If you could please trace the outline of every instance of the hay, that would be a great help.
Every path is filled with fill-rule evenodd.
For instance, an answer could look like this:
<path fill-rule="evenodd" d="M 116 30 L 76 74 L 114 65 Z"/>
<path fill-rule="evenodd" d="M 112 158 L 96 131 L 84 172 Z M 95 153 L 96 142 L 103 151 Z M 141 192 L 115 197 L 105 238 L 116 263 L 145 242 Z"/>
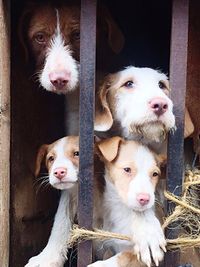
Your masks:
<path fill-rule="evenodd" d="M 195 170 L 193 171 L 187 171 L 185 175 L 185 181 L 183 185 L 183 192 L 181 197 L 178 197 L 168 192 L 164 193 L 166 198 L 171 201 L 172 201 L 177 205 L 172 214 L 167 217 L 162 225 L 163 229 L 173 224 L 173 229 L 176 222 L 177 224 L 177 228 L 182 233 L 178 238 L 174 239 L 167 239 L 167 250 L 182 249 L 192 247 L 200 247 L 200 170 Z M 131 238 L 128 236 L 110 232 L 99 230 L 100 229 L 89 230 L 82 228 L 80 228 L 76 225 L 74 225 L 71 231 L 71 236 L 67 246 L 72 247 L 75 243 L 87 240 L 100 240 L 115 239 L 126 240 L 131 241 Z"/>

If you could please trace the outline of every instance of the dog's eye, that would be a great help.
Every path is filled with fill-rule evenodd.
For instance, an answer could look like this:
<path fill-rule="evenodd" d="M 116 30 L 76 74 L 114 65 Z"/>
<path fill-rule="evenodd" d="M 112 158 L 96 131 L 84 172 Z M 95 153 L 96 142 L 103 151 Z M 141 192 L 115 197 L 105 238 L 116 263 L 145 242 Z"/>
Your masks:
<path fill-rule="evenodd" d="M 125 170 L 124 171 L 128 173 L 131 173 L 131 168 L 127 167 L 123 169 Z"/>
<path fill-rule="evenodd" d="M 46 42 L 46 35 L 42 32 L 38 32 L 35 36 L 36 43 L 37 42 L 40 44 L 42 44 Z"/>
<path fill-rule="evenodd" d="M 123 85 L 128 88 L 133 88 L 134 84 L 133 81 L 128 81 Z"/>
<path fill-rule="evenodd" d="M 159 88 L 164 89 L 166 88 L 166 85 L 163 83 L 165 82 L 159 81 L 158 86 L 159 84 Z"/>
<path fill-rule="evenodd" d="M 53 162 L 54 160 L 54 156 L 50 156 L 48 159 L 49 162 Z"/>
<path fill-rule="evenodd" d="M 154 171 L 156 172 L 153 172 L 152 176 L 155 177 L 159 176 L 158 172 Z"/>
<path fill-rule="evenodd" d="M 79 155 L 79 151 L 75 151 L 74 153 L 74 157 L 78 157 Z"/>
<path fill-rule="evenodd" d="M 80 38 L 80 31 L 74 31 L 72 34 L 72 38 L 75 40 L 79 40 Z"/>

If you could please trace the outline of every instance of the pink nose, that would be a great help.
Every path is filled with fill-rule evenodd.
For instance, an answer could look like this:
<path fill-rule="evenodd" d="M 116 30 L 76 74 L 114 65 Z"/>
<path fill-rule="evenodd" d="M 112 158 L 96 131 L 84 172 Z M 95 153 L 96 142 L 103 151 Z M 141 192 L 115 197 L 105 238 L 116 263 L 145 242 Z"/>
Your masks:
<path fill-rule="evenodd" d="M 56 89 L 60 90 L 64 88 L 66 86 L 69 81 L 71 77 L 71 73 L 70 73 L 66 71 L 62 71 L 58 72 L 51 72 L 49 75 L 50 82 L 51 82 Z"/>
<path fill-rule="evenodd" d="M 141 193 L 137 195 L 137 201 L 143 206 L 147 205 L 149 203 L 150 199 L 150 195 L 146 193 Z"/>
<path fill-rule="evenodd" d="M 160 116 L 166 112 L 168 108 L 168 104 L 166 100 L 164 98 L 160 97 L 155 97 L 157 98 L 153 98 L 149 103 L 149 105 L 150 107 L 157 116 Z"/>
<path fill-rule="evenodd" d="M 59 167 L 61 168 L 56 168 L 54 171 L 54 176 L 59 179 L 62 180 L 65 176 L 67 174 L 67 170 L 68 169 L 64 168 Z"/>

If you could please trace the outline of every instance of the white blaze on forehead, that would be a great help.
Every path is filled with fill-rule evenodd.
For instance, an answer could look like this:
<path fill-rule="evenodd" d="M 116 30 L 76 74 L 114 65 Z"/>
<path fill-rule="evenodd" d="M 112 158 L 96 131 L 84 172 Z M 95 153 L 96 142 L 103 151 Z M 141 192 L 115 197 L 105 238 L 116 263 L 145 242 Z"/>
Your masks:
<path fill-rule="evenodd" d="M 143 146 L 139 146 L 137 150 L 138 151 L 135 151 L 133 155 L 133 159 L 134 165 L 137 171 L 135 176 L 131 182 L 130 183 L 128 194 L 128 204 L 137 210 L 144 210 L 150 208 L 154 205 L 155 198 L 154 193 L 155 188 L 151 181 L 150 172 L 152 168 L 156 166 L 156 163 L 153 155 L 147 148 Z M 137 195 L 142 193 L 149 194 L 150 198 L 150 200 L 148 204 L 143 207 L 141 207 L 137 200 Z"/>
<path fill-rule="evenodd" d="M 54 73 L 65 72 L 69 74 L 70 78 L 66 85 L 66 87 L 62 90 L 57 90 L 56 93 L 58 94 L 62 94 L 75 89 L 78 85 L 78 64 L 74 58 L 72 56 L 72 51 L 71 51 L 69 46 L 65 45 L 65 41 L 64 41 L 60 26 L 60 19 L 59 12 L 56 8 L 56 24 L 55 33 L 50 43 L 50 46 L 47 53 L 45 61 L 44 66 L 39 77 L 40 82 L 43 87 L 47 90 L 49 91 L 53 91 L 54 87 L 51 82 L 49 77 L 50 73 Z"/>

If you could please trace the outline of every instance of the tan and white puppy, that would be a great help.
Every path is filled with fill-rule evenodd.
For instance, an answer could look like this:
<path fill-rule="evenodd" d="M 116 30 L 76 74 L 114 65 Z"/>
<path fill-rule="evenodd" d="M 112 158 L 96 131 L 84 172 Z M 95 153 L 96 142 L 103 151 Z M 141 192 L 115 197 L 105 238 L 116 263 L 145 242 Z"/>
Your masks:
<path fill-rule="evenodd" d="M 77 187 L 78 177 L 79 155 L 79 138 L 76 136 L 69 136 L 58 140 L 50 145 L 44 145 L 39 149 L 36 162 L 36 176 L 38 176 L 43 162 L 48 172 L 48 176 L 49 182 L 54 188 L 62 190 L 59 205 L 56 213 L 52 230 L 47 245 L 39 255 L 32 257 L 26 265 L 26 267 L 62 267 L 67 258 L 67 242 L 72 224 L 77 211 Z"/>
<path fill-rule="evenodd" d="M 95 131 L 107 131 L 110 129 L 115 127 L 115 124 L 119 124 L 121 131 L 121 135 L 127 138 L 141 141 L 146 144 L 159 143 L 165 140 L 167 132 L 175 129 L 175 117 L 173 113 L 173 104 L 169 97 L 169 83 L 166 75 L 150 68 L 140 68 L 129 66 L 123 70 L 107 76 L 99 90 L 99 96 L 97 100 L 97 106 L 95 122 Z"/>
<path fill-rule="evenodd" d="M 97 143 L 98 148 L 101 160 L 105 163 L 105 180 L 106 182 L 103 200 L 103 230 L 123 234 L 131 237 L 132 241 L 123 241 L 115 240 L 105 241 L 103 246 L 106 250 L 110 247 L 114 248 L 116 255 L 106 260 L 97 262 L 88 266 L 93 267 L 112 267 L 133 266 L 124 263 L 129 261 L 134 262 L 134 267 L 143 265 L 137 261 L 136 256 L 143 263 L 149 267 L 151 266 L 151 255 L 156 265 L 163 259 L 166 243 L 164 235 L 159 221 L 156 217 L 154 211 L 155 196 L 154 193 L 160 174 L 160 165 L 163 159 L 153 153 L 146 147 L 135 141 L 125 141 L 119 137 L 114 137 Z M 101 243 L 100 248 L 103 247 Z"/>

